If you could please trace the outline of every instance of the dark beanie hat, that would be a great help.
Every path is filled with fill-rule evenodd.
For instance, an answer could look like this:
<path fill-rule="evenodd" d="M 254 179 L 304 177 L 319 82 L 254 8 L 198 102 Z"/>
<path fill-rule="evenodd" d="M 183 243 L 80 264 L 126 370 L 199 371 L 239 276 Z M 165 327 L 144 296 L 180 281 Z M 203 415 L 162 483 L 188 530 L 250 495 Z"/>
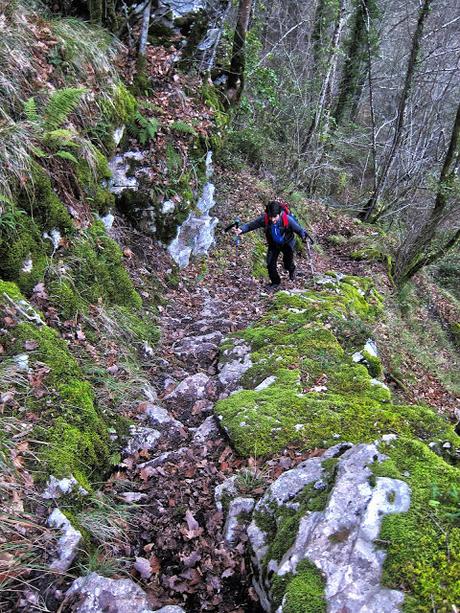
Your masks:
<path fill-rule="evenodd" d="M 269 217 L 275 217 L 279 214 L 281 213 L 281 206 L 278 202 L 274 201 L 269 201 L 266 207 L 266 212 Z"/>

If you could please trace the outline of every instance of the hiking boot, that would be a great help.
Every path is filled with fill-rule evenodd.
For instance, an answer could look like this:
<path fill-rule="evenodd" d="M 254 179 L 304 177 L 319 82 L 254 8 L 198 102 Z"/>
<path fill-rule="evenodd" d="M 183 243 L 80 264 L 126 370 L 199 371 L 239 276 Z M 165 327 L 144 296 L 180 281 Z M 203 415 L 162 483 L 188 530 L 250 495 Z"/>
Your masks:
<path fill-rule="evenodd" d="M 290 281 L 294 281 L 295 280 L 296 272 L 294 267 L 293 269 L 289 271 L 289 279 Z"/>
<path fill-rule="evenodd" d="M 269 282 L 265 287 L 265 289 L 272 291 L 275 291 L 280 288 L 280 283 Z"/>

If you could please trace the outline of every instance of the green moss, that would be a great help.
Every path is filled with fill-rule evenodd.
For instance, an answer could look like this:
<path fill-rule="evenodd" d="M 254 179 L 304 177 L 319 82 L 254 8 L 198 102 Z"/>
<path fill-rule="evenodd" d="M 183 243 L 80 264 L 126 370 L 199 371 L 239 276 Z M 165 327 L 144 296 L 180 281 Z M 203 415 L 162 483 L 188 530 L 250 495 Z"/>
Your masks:
<path fill-rule="evenodd" d="M 32 186 L 33 190 L 32 195 L 28 194 L 23 194 L 20 202 L 22 207 L 31 214 L 36 224 L 44 231 L 48 231 L 56 228 L 64 234 L 71 233 L 74 229 L 74 225 L 72 219 L 65 206 L 58 197 L 53 189 L 50 177 L 38 164 L 34 164 L 32 168 Z"/>
<path fill-rule="evenodd" d="M 88 305 L 82 299 L 71 282 L 63 280 L 59 280 L 50 283 L 48 287 L 48 292 L 51 304 L 54 306 L 65 320 L 70 320 L 75 318 L 78 313 L 86 313 L 88 309 Z"/>
<path fill-rule="evenodd" d="M 42 239 L 39 227 L 30 217 L 25 216 L 21 226 L 18 227 L 13 235 L 0 235 L 0 274 L 4 279 L 17 282 L 22 291 L 29 293 L 36 283 L 43 279 L 43 275 L 47 264 L 47 254 L 51 252 L 51 243 L 47 243 Z M 32 263 L 30 272 L 25 272 L 23 269 L 25 262 L 30 259 Z"/>
<path fill-rule="evenodd" d="M 136 63 L 136 70 L 135 75 L 133 80 L 132 91 L 135 96 L 148 96 L 152 88 L 152 84 L 148 73 L 148 69 L 147 65 L 146 58 L 142 56 L 138 56 Z"/>
<path fill-rule="evenodd" d="M 19 301 L 24 299 L 24 298 L 17 285 L 13 282 L 4 281 L 0 279 L 0 304 L 5 303 L 4 293 L 5 294 L 15 301 Z"/>
<path fill-rule="evenodd" d="M 76 170 L 77 178 L 81 189 L 92 210 L 96 212 L 100 215 L 106 214 L 115 204 L 115 199 L 114 195 L 101 185 L 101 181 L 109 179 L 112 174 L 108 165 L 107 159 L 100 150 L 94 147 L 93 152 L 94 159 L 91 164 L 83 158 L 80 159 Z"/>
<path fill-rule="evenodd" d="M 128 90 L 123 83 L 120 82 L 116 87 L 113 99 L 113 112 L 111 118 L 115 124 L 128 124 L 133 123 L 138 106 L 136 99 Z"/>
<path fill-rule="evenodd" d="M 438 611 L 446 612 L 451 610 L 453 604 L 460 601 L 460 526 L 458 516 L 458 494 L 456 499 L 454 493 L 460 491 L 460 474 L 457 468 L 449 465 L 418 440 L 402 437 L 382 449 L 391 459 L 373 467 L 374 475 L 403 479 L 411 487 L 411 503 L 409 511 L 403 514 L 385 516 L 379 537 L 380 541 L 388 543 L 383 578 L 385 585 L 397 589 L 402 589 L 410 594 L 405 600 L 404 611 L 421 613 L 434 608 Z"/>
<path fill-rule="evenodd" d="M 377 378 L 383 375 L 383 369 L 381 361 L 377 356 L 373 355 L 366 351 L 363 351 L 362 355 L 363 355 L 367 369 L 368 369 L 369 373 L 372 377 Z"/>
<path fill-rule="evenodd" d="M 46 443 L 39 447 L 40 470 L 44 470 L 44 475 L 53 474 L 59 477 L 73 473 L 82 485 L 86 486 L 91 479 L 101 478 L 104 471 L 108 468 L 109 448 L 109 438 L 106 424 L 96 408 L 92 389 L 89 383 L 83 379 L 83 374 L 77 362 L 70 353 L 66 343 L 48 326 L 37 327 L 27 323 L 21 323 L 15 329 L 16 344 L 13 348 L 14 353 L 21 350 L 26 340 L 34 340 L 39 344 L 31 355 L 32 360 L 46 365 L 50 370 L 46 380 L 48 399 L 53 398 L 42 409 L 41 419 L 48 422 L 47 427 L 39 426 L 36 430 L 36 437 Z"/>
<path fill-rule="evenodd" d="M 71 251 L 73 263 L 73 275 L 75 287 L 82 299 L 89 303 L 96 303 L 100 298 L 109 304 L 115 304 L 137 308 L 142 307 L 142 301 L 139 295 L 135 290 L 127 271 L 123 266 L 121 249 L 106 233 L 104 226 L 101 222 L 96 222 L 91 227 L 79 240 L 75 242 Z"/>
<path fill-rule="evenodd" d="M 286 599 L 283 608 L 283 613 L 325 613 L 327 609 L 324 591 L 325 589 L 325 581 L 319 569 L 307 560 L 304 560 L 297 565 L 297 573 L 288 584 L 286 590 Z"/>
<path fill-rule="evenodd" d="M 382 309 L 382 300 L 369 280 L 349 276 L 339 282 L 331 275 L 331 288 L 317 292 L 306 291 L 298 294 L 277 293 L 272 310 L 258 323 L 235 335 L 251 343 L 253 364 L 241 381 L 247 390 L 239 392 L 217 403 L 216 409 L 239 452 L 245 455 L 269 455 L 279 451 L 289 444 L 296 444 L 303 448 L 324 447 L 335 443 L 337 437 L 354 442 L 372 441 L 380 435 L 389 432 L 414 435 L 425 440 L 432 436 L 450 436 L 451 431 L 445 421 L 424 407 L 397 406 L 392 404 L 389 389 L 371 383 L 371 376 L 364 366 L 355 364 L 348 358 L 331 330 L 331 323 L 346 316 L 373 320 Z M 275 376 L 276 380 L 270 387 L 259 392 L 252 390 L 268 376 Z M 379 361 L 371 375 L 380 374 Z"/>
<path fill-rule="evenodd" d="M 278 293 L 269 313 L 256 324 L 234 336 L 250 342 L 253 365 L 246 373 L 242 382 L 250 389 L 240 391 L 217 403 L 216 410 L 236 449 L 244 455 L 268 456 L 288 446 L 306 449 L 329 447 L 341 440 L 357 443 L 371 442 L 390 432 L 398 434 L 396 442 L 381 447 L 390 460 L 376 466 L 369 482 L 374 486 L 381 475 L 408 481 L 412 492 L 411 506 L 407 513 L 385 516 L 379 542 L 387 544 L 388 554 L 383 570 L 386 586 L 406 592 L 405 611 L 420 612 L 433 609 L 447 613 L 460 598 L 458 579 L 460 572 L 460 530 L 458 508 L 460 485 L 459 471 L 444 460 L 455 462 L 454 454 L 442 453 L 446 441 L 452 450 L 460 447 L 460 440 L 446 420 L 425 406 L 393 404 L 389 390 L 371 383 L 371 378 L 382 374 L 380 361 L 366 355 L 367 367 L 353 363 L 345 353 L 333 332 L 339 321 L 343 322 L 341 337 L 346 338 L 346 318 L 372 322 L 382 312 L 382 299 L 369 280 L 349 276 L 342 280 L 330 273 L 330 283 L 319 292 Z M 327 465 L 329 485 L 325 492 L 307 486 L 298 498 L 300 506 L 297 510 L 268 508 L 255 514 L 257 525 L 268 534 L 269 549 L 264 562 L 266 568 L 270 559 L 280 560 L 294 541 L 300 520 L 306 513 L 323 509 L 332 486 L 334 465 Z M 322 579 L 315 567 L 309 567 L 303 576 L 300 567 L 297 574 L 269 579 L 273 585 L 273 599 L 277 607 L 286 595 L 283 611 L 324 611 Z M 270 374 L 277 378 L 267 389 L 256 392 L 253 388 Z M 347 534 L 340 531 L 330 537 L 337 542 L 347 538 Z M 436 442 L 437 456 L 426 444 Z"/>

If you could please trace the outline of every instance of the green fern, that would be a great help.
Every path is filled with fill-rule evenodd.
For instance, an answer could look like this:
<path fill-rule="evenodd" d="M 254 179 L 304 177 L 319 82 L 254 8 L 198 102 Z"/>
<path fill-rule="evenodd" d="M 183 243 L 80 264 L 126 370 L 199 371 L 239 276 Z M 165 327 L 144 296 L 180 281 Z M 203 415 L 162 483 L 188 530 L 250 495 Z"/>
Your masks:
<path fill-rule="evenodd" d="M 132 137 L 137 139 L 139 143 L 143 146 L 150 140 L 154 140 L 157 134 L 160 124 L 159 120 L 154 117 L 144 117 L 140 112 L 136 112 L 135 119 L 135 123 L 128 126 L 128 132 Z"/>
<path fill-rule="evenodd" d="M 173 122 L 170 126 L 171 129 L 177 132 L 191 135 L 196 136 L 198 135 L 194 127 L 181 120 L 178 120 Z"/>
<path fill-rule="evenodd" d="M 75 137 L 76 139 L 77 134 L 71 130 L 61 128 L 46 132 L 43 139 L 46 144 L 57 147 L 79 147 L 78 143 L 74 142 Z"/>
<path fill-rule="evenodd" d="M 78 161 L 74 155 L 67 151 L 59 150 L 53 155 L 62 159 L 70 161 L 78 165 Z"/>
<path fill-rule="evenodd" d="M 31 151 L 34 156 L 38 158 L 45 158 L 47 157 L 47 153 L 41 148 L 37 146 L 33 145 L 30 148 Z"/>
<path fill-rule="evenodd" d="M 32 123 L 38 123 L 40 120 L 40 115 L 38 114 L 36 102 L 34 98 L 30 97 L 24 104 L 24 112 L 28 121 Z"/>
<path fill-rule="evenodd" d="M 83 94 L 86 92 L 86 88 L 77 88 L 69 87 L 57 91 L 52 94 L 48 102 L 43 115 L 45 131 L 52 131 L 57 129 L 63 125 L 70 115 L 77 107 Z"/>

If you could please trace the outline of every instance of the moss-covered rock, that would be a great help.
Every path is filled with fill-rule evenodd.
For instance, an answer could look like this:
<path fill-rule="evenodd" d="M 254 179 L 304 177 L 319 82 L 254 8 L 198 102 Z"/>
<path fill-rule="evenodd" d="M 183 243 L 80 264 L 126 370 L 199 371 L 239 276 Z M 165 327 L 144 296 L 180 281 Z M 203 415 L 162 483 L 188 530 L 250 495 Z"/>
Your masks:
<path fill-rule="evenodd" d="M 101 300 L 109 304 L 115 304 L 133 307 L 139 309 L 142 305 L 142 300 L 134 288 L 133 284 L 122 262 L 122 251 L 115 241 L 108 236 L 104 226 L 101 222 L 96 222 L 76 240 L 70 250 L 69 256 L 71 260 L 70 264 L 75 290 L 86 303 L 95 303 Z"/>
<path fill-rule="evenodd" d="M 385 517 L 379 538 L 387 552 L 383 578 L 384 585 L 408 592 L 403 610 L 412 613 L 420 613 L 433 609 L 445 613 L 451 610 L 454 603 L 460 602 L 460 531 L 459 512 L 460 472 L 457 467 L 449 465 L 420 441 L 406 437 L 401 437 L 381 449 L 391 458 L 384 463 L 374 465 L 374 475 L 401 479 L 407 482 L 411 489 L 411 504 L 408 513 Z M 452 445 L 459 445 L 460 441 L 457 436 Z"/>
<path fill-rule="evenodd" d="M 434 601 L 437 610 L 447 611 L 459 597 L 455 576 L 459 573 L 458 495 L 460 485 L 458 469 L 449 465 L 441 455 L 451 461 L 456 454 L 441 454 L 444 448 L 455 449 L 460 446 L 460 440 L 446 420 L 426 406 L 393 404 L 389 389 L 374 378 L 383 375 L 380 359 L 365 354 L 365 364 L 355 364 L 350 357 L 356 341 L 347 346 L 346 326 L 349 320 L 372 324 L 382 311 L 383 301 L 370 280 L 331 274 L 322 279 L 322 291 L 278 292 L 270 311 L 256 324 L 232 336 L 250 344 L 252 365 L 241 379 L 244 389 L 217 403 L 216 410 L 236 449 L 243 455 L 270 456 L 288 446 L 302 449 L 329 448 L 337 442 L 370 443 L 389 433 L 398 433 L 398 441 L 383 445 L 382 450 L 390 459 L 374 467 L 374 474 L 407 481 L 414 495 L 409 512 L 386 517 L 380 537 L 387 544 L 388 554 L 384 575 L 384 585 L 409 592 L 404 609 L 411 612 L 428 610 Z M 271 536 L 265 560 L 280 560 L 295 538 L 301 517 L 317 509 L 323 498 L 310 487 L 305 490 L 305 500 L 310 506 L 291 506 L 271 514 L 262 514 L 257 509 L 253 517 L 258 527 Z M 324 610 L 322 579 L 316 568 L 307 565 L 294 576 L 287 575 L 271 580 L 272 595 L 278 607 L 283 599 L 283 611 L 311 610 Z M 268 384 L 255 390 L 266 379 Z"/>
<path fill-rule="evenodd" d="M 76 171 L 76 175 L 85 200 L 89 205 L 91 209 L 100 215 L 104 215 L 115 205 L 115 196 L 105 187 L 103 187 L 102 182 L 106 182 L 111 176 L 111 171 L 108 164 L 108 161 L 101 151 L 94 147 L 92 151 L 93 158 L 90 162 L 84 158 L 80 159 Z"/>

